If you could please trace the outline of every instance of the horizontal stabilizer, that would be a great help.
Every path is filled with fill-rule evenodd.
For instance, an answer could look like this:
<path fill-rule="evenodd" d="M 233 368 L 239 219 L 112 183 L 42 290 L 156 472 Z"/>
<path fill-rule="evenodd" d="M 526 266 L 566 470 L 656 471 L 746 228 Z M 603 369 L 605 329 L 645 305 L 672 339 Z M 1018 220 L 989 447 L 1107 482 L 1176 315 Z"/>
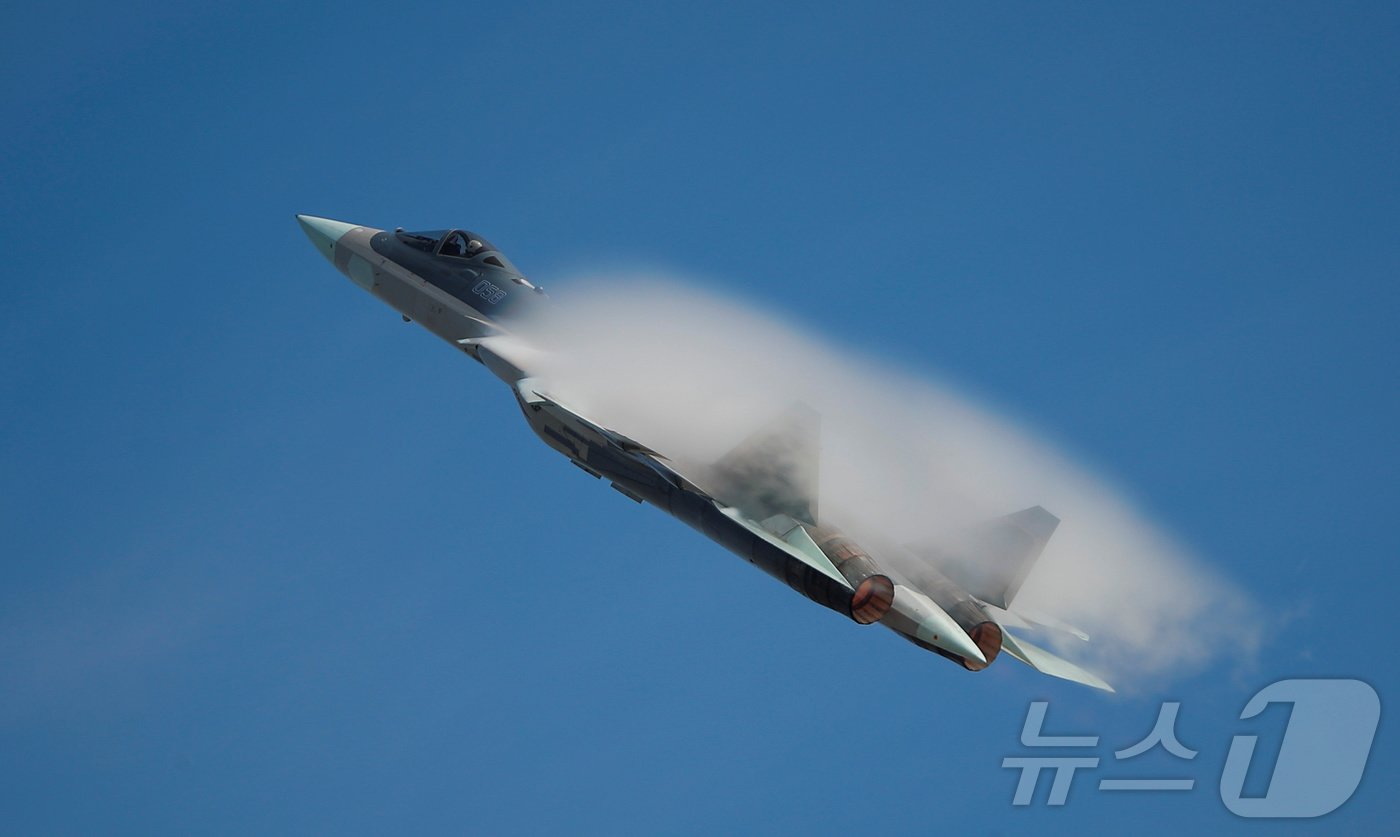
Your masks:
<path fill-rule="evenodd" d="M 774 534 L 790 546 L 807 556 L 809 565 L 821 568 L 822 572 L 834 578 L 841 577 L 836 567 L 810 536 L 803 525 L 787 515 L 777 515 L 759 523 L 764 529 Z"/>
<path fill-rule="evenodd" d="M 1021 628 L 1057 634 L 1064 638 L 1071 637 L 1080 641 L 1089 642 L 1090 636 L 1083 630 L 1050 616 L 1029 612 L 1019 608 L 1014 612 L 984 603 L 984 607 L 998 623 L 1006 627 Z"/>
<path fill-rule="evenodd" d="M 746 518 L 740 509 L 721 507 L 720 512 L 743 526 L 751 532 L 799 561 L 820 572 L 848 588 L 850 584 L 800 527 L 795 527 L 783 537 L 775 534 L 763 525 Z"/>
<path fill-rule="evenodd" d="M 1041 672 L 1056 677 L 1110 692 L 1116 691 L 1109 684 L 1094 674 L 1023 639 L 1016 637 L 1003 627 L 1003 639 L 1002 650 L 1024 663 Z"/>

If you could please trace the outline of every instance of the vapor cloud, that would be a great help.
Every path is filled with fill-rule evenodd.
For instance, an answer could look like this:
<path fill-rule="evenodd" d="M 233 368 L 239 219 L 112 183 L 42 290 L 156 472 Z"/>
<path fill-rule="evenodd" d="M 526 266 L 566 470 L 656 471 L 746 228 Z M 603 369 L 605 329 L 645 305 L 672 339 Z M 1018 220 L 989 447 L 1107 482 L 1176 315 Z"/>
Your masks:
<path fill-rule="evenodd" d="M 710 463 L 797 400 L 822 413 L 820 517 L 845 530 L 883 560 L 881 546 L 920 541 L 1029 506 L 1041 504 L 1063 520 L 1012 607 L 1061 619 L 1086 630 L 1094 639 L 1088 646 L 1073 640 L 1061 650 L 1117 679 L 1141 683 L 1194 670 L 1224 652 L 1249 654 L 1257 642 L 1255 609 L 1248 598 L 1145 517 L 1120 491 L 1022 427 L 940 382 L 913 375 L 877 358 L 864 357 L 839 338 L 840 327 L 825 327 L 834 337 L 818 337 L 740 302 L 715 296 L 674 277 L 577 278 L 555 294 L 560 315 L 531 324 L 534 338 L 562 348 L 542 362 L 554 395 L 681 463 Z"/>

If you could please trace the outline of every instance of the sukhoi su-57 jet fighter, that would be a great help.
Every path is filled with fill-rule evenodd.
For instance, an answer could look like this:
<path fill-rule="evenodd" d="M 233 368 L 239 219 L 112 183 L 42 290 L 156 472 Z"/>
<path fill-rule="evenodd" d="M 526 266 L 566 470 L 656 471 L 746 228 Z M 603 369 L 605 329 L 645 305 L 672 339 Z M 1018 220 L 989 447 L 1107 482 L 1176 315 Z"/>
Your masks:
<path fill-rule="evenodd" d="M 798 404 L 713 464 L 684 471 L 664 455 L 578 411 L 559 399 L 531 360 L 539 351 L 523 343 L 514 325 L 550 302 L 503 253 L 482 236 L 462 228 L 421 232 L 389 231 L 300 214 L 296 219 L 317 250 L 354 283 L 475 360 L 508 385 L 530 426 L 543 441 L 590 475 L 607 481 L 626 497 L 662 509 L 810 599 L 862 625 L 878 623 L 918 645 L 975 672 L 985 668 L 1003 652 L 1047 674 L 1111 691 L 1101 678 L 1024 639 L 1027 631 L 1050 631 L 1088 639 L 1077 630 L 1050 620 L 1033 620 L 1009 611 L 1013 598 L 1060 521 L 1038 505 L 994 520 L 947 542 L 908 545 L 915 561 L 900 561 L 901 573 L 820 518 L 817 491 L 820 416 Z"/>

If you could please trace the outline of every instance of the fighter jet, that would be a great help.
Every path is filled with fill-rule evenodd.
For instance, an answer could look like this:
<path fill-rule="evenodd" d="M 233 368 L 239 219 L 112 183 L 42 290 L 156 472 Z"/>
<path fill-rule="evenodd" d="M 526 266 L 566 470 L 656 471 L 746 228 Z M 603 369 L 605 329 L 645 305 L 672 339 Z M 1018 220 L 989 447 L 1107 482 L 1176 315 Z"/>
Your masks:
<path fill-rule="evenodd" d="M 713 464 L 682 468 L 665 455 L 569 406 L 541 371 L 540 348 L 522 338 L 522 323 L 551 305 L 547 296 L 486 238 L 469 230 L 391 231 L 300 214 L 297 221 L 316 249 L 351 281 L 479 363 L 508 386 L 531 428 L 544 442 L 592 477 L 606 481 L 627 498 L 660 508 L 813 601 L 863 625 L 879 623 L 920 647 L 976 672 L 988 667 L 1002 652 L 1046 674 L 1112 692 L 1105 680 L 1025 639 L 1027 632 L 1087 640 L 1083 632 L 1052 620 L 1012 612 L 1012 601 L 1060 521 L 1038 505 L 933 542 L 906 545 L 905 561 L 882 561 L 818 515 L 820 417 L 810 408 L 796 404 Z"/>

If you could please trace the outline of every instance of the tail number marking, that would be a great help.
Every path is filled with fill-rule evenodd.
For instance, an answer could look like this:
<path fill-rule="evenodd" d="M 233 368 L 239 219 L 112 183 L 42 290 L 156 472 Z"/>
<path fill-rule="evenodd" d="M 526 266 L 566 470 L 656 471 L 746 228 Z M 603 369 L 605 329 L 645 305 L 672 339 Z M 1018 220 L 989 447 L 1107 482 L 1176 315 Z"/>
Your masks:
<path fill-rule="evenodd" d="M 487 302 L 493 304 L 499 303 L 506 295 L 506 291 L 488 280 L 482 279 L 472 287 L 472 292 L 481 297 Z"/>

